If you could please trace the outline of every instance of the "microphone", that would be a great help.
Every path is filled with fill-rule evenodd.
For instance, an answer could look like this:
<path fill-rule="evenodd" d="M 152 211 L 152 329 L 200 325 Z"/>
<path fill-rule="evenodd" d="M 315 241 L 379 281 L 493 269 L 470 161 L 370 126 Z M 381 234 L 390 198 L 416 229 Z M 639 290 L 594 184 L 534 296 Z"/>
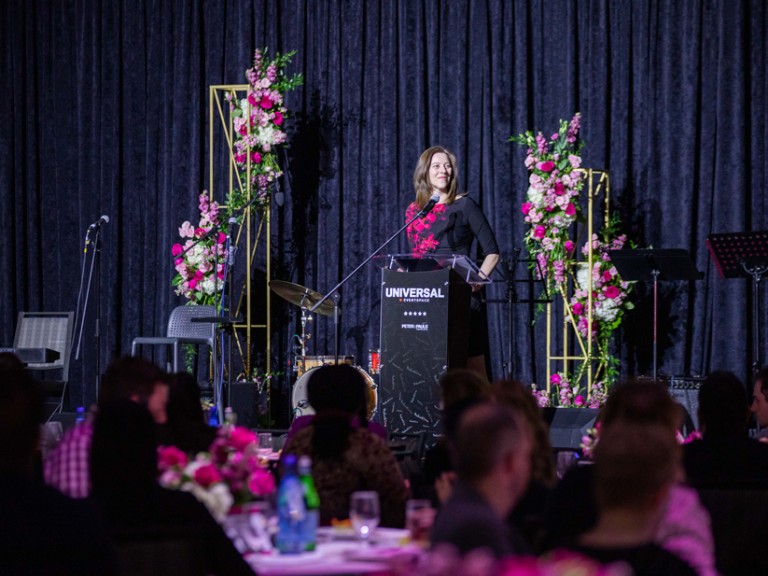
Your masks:
<path fill-rule="evenodd" d="M 109 222 L 110 218 L 106 215 L 102 215 L 98 220 L 89 226 L 89 230 L 95 229 L 100 227 L 101 225 Z"/>
<path fill-rule="evenodd" d="M 440 200 L 440 197 L 438 193 L 434 193 L 431 197 L 429 201 L 421 210 L 418 215 L 419 218 L 422 218 L 428 214 Z"/>

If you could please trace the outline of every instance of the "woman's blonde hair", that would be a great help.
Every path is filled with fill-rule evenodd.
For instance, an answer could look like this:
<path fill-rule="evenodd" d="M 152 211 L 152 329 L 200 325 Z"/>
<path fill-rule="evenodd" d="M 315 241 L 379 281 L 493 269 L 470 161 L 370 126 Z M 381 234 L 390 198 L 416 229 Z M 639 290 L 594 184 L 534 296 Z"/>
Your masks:
<path fill-rule="evenodd" d="M 451 204 L 458 196 L 458 172 L 456 156 L 452 152 L 441 146 L 433 146 L 424 151 L 421 155 L 417 163 L 414 173 L 413 180 L 415 192 L 415 203 L 422 209 L 429 201 L 433 191 L 429 179 L 429 170 L 432 158 L 436 153 L 443 153 L 447 155 L 452 168 L 451 178 L 448 189 L 448 197 L 446 203 Z"/>

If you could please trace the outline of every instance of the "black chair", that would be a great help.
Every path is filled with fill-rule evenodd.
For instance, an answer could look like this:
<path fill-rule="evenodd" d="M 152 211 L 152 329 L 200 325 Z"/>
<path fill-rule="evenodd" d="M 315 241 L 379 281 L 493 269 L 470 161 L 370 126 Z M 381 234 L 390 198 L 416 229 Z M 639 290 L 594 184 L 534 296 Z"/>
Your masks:
<path fill-rule="evenodd" d="M 42 382 L 46 397 L 46 408 L 47 420 L 62 411 L 64 404 L 68 399 L 69 366 L 73 332 L 74 312 L 19 312 L 13 345 L 14 349 L 49 349 L 58 353 L 58 359 L 51 362 L 29 362 L 26 367 Z"/>
<path fill-rule="evenodd" d="M 216 334 L 217 324 L 213 322 L 193 322 L 194 318 L 216 318 L 216 307 L 211 305 L 184 305 L 174 308 L 169 318 L 166 336 L 148 337 L 137 337 L 132 340 L 131 355 L 136 356 L 141 346 L 162 347 L 166 349 L 166 371 L 178 372 L 185 369 L 181 351 L 184 344 L 209 347 L 211 351 L 213 379 L 214 383 L 218 374 L 218 365 L 216 353 Z M 167 348 L 171 348 L 171 358 L 169 359 L 167 353 Z"/>

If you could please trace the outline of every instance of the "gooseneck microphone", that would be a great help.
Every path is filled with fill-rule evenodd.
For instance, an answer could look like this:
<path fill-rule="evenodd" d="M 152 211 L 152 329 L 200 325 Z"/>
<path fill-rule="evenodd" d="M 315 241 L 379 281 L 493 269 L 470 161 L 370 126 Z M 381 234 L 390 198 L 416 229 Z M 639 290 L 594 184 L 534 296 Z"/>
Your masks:
<path fill-rule="evenodd" d="M 98 228 L 103 224 L 109 223 L 110 219 L 107 215 L 102 215 L 98 220 L 89 226 L 90 230 Z"/>
<path fill-rule="evenodd" d="M 421 210 L 418 215 L 419 218 L 426 216 L 434 207 L 439 201 L 440 197 L 438 193 L 434 193 L 430 198 L 428 202 Z"/>

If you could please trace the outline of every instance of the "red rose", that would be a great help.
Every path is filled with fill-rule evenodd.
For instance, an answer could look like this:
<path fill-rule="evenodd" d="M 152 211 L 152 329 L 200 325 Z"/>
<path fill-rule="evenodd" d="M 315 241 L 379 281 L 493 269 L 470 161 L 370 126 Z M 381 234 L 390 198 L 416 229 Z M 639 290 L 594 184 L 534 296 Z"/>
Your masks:
<path fill-rule="evenodd" d="M 538 164 L 537 167 L 540 170 L 547 173 L 552 171 L 555 167 L 555 163 L 552 161 L 546 161 Z"/>

